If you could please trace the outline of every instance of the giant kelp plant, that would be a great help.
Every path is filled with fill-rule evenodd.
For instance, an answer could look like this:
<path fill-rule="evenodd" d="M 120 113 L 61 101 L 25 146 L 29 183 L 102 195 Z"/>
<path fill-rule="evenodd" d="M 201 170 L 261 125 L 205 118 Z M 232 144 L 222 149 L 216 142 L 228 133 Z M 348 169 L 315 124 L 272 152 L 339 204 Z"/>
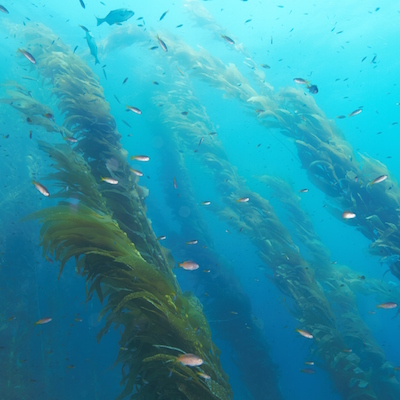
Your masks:
<path fill-rule="evenodd" d="M 58 107 L 65 116 L 64 124 L 80 142 L 72 149 L 67 145 L 49 146 L 41 142 L 41 148 L 51 156 L 57 172 L 48 176 L 64 188 L 52 197 L 65 198 L 58 205 L 44 209 L 33 215 L 42 222 L 41 235 L 44 254 L 50 253 L 61 262 L 60 274 L 70 257 L 75 257 L 78 272 L 87 278 L 89 299 L 95 291 L 105 305 L 101 315 L 106 315 L 106 325 L 99 335 L 99 339 L 112 324 L 124 326 L 118 360 L 122 361 L 125 387 L 120 399 L 132 393 L 132 398 L 143 399 L 231 399 L 231 391 L 218 359 L 219 352 L 212 343 L 210 331 L 199 303 L 193 295 L 181 292 L 162 249 L 157 243 L 145 214 L 143 202 L 144 190 L 138 187 L 125 159 L 126 155 L 119 143 L 119 135 L 98 81 L 90 69 L 76 56 L 49 30 L 41 25 L 24 29 L 23 34 L 36 58 L 38 71 L 53 87 L 53 92 L 59 99 Z M 198 367 L 192 369 L 177 358 L 185 353 L 194 354 Z M 114 187 L 100 182 L 100 176 L 111 176 L 120 182 Z M 78 153 L 83 154 L 87 162 Z"/>

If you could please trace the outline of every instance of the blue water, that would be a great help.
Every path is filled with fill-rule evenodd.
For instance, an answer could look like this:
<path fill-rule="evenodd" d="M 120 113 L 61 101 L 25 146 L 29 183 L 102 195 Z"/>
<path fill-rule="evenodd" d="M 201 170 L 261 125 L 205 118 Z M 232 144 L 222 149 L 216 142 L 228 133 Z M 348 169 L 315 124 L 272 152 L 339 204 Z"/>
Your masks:
<path fill-rule="evenodd" d="M 400 93 L 398 84 L 400 7 L 397 2 L 297 1 L 155 1 L 149 2 L 109 0 L 84 0 L 85 10 L 78 1 L 5 1 L 1 3 L 10 14 L 0 13 L 1 62 L 0 69 L 1 82 L 15 81 L 31 90 L 35 98 L 52 108 L 57 123 L 62 125 L 64 118 L 57 109 L 57 99 L 50 95 L 50 85 L 41 80 L 34 67 L 16 50 L 30 45 L 14 34 L 14 29 L 39 22 L 47 26 L 79 55 L 98 77 L 120 133 L 122 145 L 129 154 L 147 154 L 151 159 L 150 163 L 130 164 L 144 172 L 138 183 L 150 191 L 146 199 L 147 213 L 156 236 L 167 235 L 162 245 L 171 250 L 176 263 L 191 254 L 193 258 L 202 251 L 185 245 L 191 238 L 194 208 L 177 197 L 180 188 L 190 187 L 196 204 L 209 199 L 216 210 L 224 208 L 224 199 L 215 176 L 182 144 L 177 153 L 183 155 L 187 171 L 180 171 L 169 160 L 168 129 L 160 111 L 162 91 L 180 90 L 178 66 L 183 69 L 196 105 L 203 106 L 211 123 L 209 131 L 216 131 L 230 162 L 252 191 L 269 200 L 279 219 L 287 228 L 307 260 L 311 255 L 299 242 L 284 206 L 258 178 L 263 175 L 276 176 L 289 183 L 296 193 L 303 188 L 310 188 L 309 196 L 301 196 L 301 207 L 311 219 L 316 233 L 331 253 L 331 261 L 337 261 L 369 279 L 381 280 L 386 269 L 368 250 L 371 241 L 354 227 L 334 218 L 323 206 L 331 200 L 310 181 L 301 165 L 294 142 L 277 130 L 266 130 L 243 102 L 215 87 L 193 71 L 171 51 L 148 50 L 157 44 L 156 33 L 168 42 L 182 40 L 197 51 L 202 48 L 225 64 L 233 64 L 257 91 L 260 84 L 247 64 L 256 63 L 275 92 L 290 87 L 307 90 L 292 81 L 299 76 L 317 85 L 319 90 L 314 99 L 319 109 L 340 128 L 360 162 L 360 154 L 367 155 L 387 166 L 392 184 L 396 187 L 400 169 L 398 160 Z M 39 226 L 36 221 L 21 222 L 22 218 L 37 210 L 56 204 L 56 200 L 43 197 L 30 182 L 51 172 L 51 161 L 39 151 L 36 138 L 51 143 L 63 143 L 59 134 L 28 126 L 15 109 L 6 104 L 0 104 L 0 216 L 0 370 L 7 370 L 6 378 L 0 377 L 0 399 L 114 399 L 121 393 L 121 366 L 114 363 L 118 353 L 121 328 L 112 329 L 97 343 L 96 336 L 105 323 L 97 318 L 102 306 L 95 296 L 86 303 L 85 280 L 76 274 L 74 262 L 68 262 L 59 280 L 59 263 L 44 259 L 39 239 Z M 232 275 L 250 301 L 252 315 L 259 325 L 272 362 L 277 365 L 282 398 L 301 400 L 342 399 L 322 360 L 317 358 L 313 375 L 301 373 L 305 362 L 312 357 L 313 345 L 294 331 L 300 324 L 289 310 L 291 302 L 268 278 L 272 273 L 260 258 L 253 238 L 240 232 L 211 208 L 198 207 L 204 231 L 216 253 L 226 260 Z M 213 316 L 204 281 L 199 285 L 199 274 L 211 264 L 192 272 L 176 268 L 174 272 L 183 291 L 192 291 L 202 302 L 212 330 L 213 340 L 221 350 L 221 366 L 229 376 L 234 400 L 269 399 L 268 393 L 255 395 L 241 378 L 242 372 L 261 360 L 248 360 L 248 365 L 240 364 L 234 346 L 236 332 L 224 330 L 224 324 Z M 396 310 L 377 310 L 375 306 L 382 301 L 367 290 L 355 292 L 358 313 L 391 364 L 393 379 L 399 378 L 393 366 L 400 366 L 399 319 L 393 319 Z M 104 16 L 118 7 L 132 9 L 136 14 L 120 26 L 103 24 L 97 27 L 95 16 Z M 91 31 L 98 45 L 99 64 L 95 65 L 84 38 L 84 31 L 77 25 L 84 25 Z M 144 23 L 133 37 L 122 36 L 118 44 L 110 39 L 117 29 L 137 26 Z M 384 276 L 396 293 L 399 282 L 390 272 Z M 205 9 L 213 20 L 196 19 L 193 13 Z M 140 107 L 142 116 L 125 112 L 127 104 Z M 359 108 L 364 111 L 353 118 L 335 119 Z M 34 322 L 44 317 L 52 317 L 51 323 L 35 326 Z M 228 44 L 219 34 L 225 34 L 235 41 L 235 47 Z M 240 347 L 252 346 L 239 334 Z M 230 319 L 232 310 L 228 302 L 225 310 Z M 23 80 L 26 75 L 36 77 L 37 81 Z M 1 89 L 1 98 L 7 97 L 5 85 Z M 202 149 L 195 140 L 190 149 Z M 108 40 L 115 45 L 105 51 Z M 269 64 L 269 69 L 260 68 L 258 64 Z M 47 182 L 50 193 L 56 188 Z M 159 20 L 162 13 L 168 11 L 164 19 Z M 178 189 L 172 185 L 176 176 Z"/>

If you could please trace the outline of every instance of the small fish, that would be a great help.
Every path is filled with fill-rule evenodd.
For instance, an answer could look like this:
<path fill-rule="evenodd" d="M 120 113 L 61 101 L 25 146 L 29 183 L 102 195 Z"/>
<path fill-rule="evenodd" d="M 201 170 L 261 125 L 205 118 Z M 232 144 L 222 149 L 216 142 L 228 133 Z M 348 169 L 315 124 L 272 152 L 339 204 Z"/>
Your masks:
<path fill-rule="evenodd" d="M 186 270 L 190 271 L 197 270 L 199 267 L 200 266 L 196 263 L 192 261 L 185 261 L 181 263 L 178 263 L 178 267 L 179 266 Z"/>
<path fill-rule="evenodd" d="M 167 239 L 166 238 L 166 237 L 167 236 L 164 235 L 160 236 L 155 240 L 160 241 Z"/>
<path fill-rule="evenodd" d="M 144 162 L 147 162 L 151 159 L 147 156 L 143 155 L 137 155 L 135 156 L 131 156 L 130 159 L 133 160 Z"/>
<path fill-rule="evenodd" d="M 100 18 L 96 17 L 97 21 L 97 26 L 98 26 L 105 22 L 111 26 L 111 25 L 116 24 L 121 24 L 121 23 L 126 21 L 131 18 L 134 14 L 134 12 L 127 9 L 118 9 L 110 12 L 109 13 L 105 18 Z"/>
<path fill-rule="evenodd" d="M 6 14 L 9 14 L 9 12 L 4 6 L 0 5 L 0 11 Z"/>
<path fill-rule="evenodd" d="M 45 113 L 44 116 L 45 117 L 48 119 L 52 120 L 54 121 L 55 119 L 53 114 L 51 113 Z"/>
<path fill-rule="evenodd" d="M 307 88 L 308 89 L 310 93 L 315 94 L 319 93 L 318 92 L 318 87 L 315 85 L 308 85 Z"/>
<path fill-rule="evenodd" d="M 35 186 L 38 191 L 44 196 L 48 197 L 49 195 L 49 193 L 45 186 L 44 186 L 38 182 L 32 180 L 32 182 Z"/>
<path fill-rule="evenodd" d="M 253 19 L 249 19 L 245 21 L 245 24 L 251 22 L 252 20 Z"/>
<path fill-rule="evenodd" d="M 130 167 L 130 171 L 136 175 L 140 177 L 144 175 L 143 174 L 141 171 L 131 168 Z"/>
<path fill-rule="evenodd" d="M 161 16 L 159 20 L 160 21 L 164 18 L 169 11 L 170 10 L 168 10 L 164 12 Z"/>
<path fill-rule="evenodd" d="M 85 5 L 83 1 L 84 0 L 79 0 L 81 5 L 83 9 L 85 9 Z"/>
<path fill-rule="evenodd" d="M 344 119 L 347 117 L 343 115 L 340 115 L 335 117 L 338 119 Z"/>
<path fill-rule="evenodd" d="M 152 82 L 154 85 L 158 85 L 160 84 L 156 81 L 152 81 Z"/>
<path fill-rule="evenodd" d="M 127 108 L 126 112 L 127 111 L 132 111 L 132 112 L 137 114 L 140 115 L 142 114 L 142 111 L 138 108 L 131 106 L 126 106 Z"/>
<path fill-rule="evenodd" d="M 307 361 L 303 363 L 306 365 L 308 365 L 313 366 L 314 364 L 314 362 L 312 361 Z"/>
<path fill-rule="evenodd" d="M 179 73 L 183 76 L 185 76 L 181 69 L 177 66 L 176 67 Z"/>
<path fill-rule="evenodd" d="M 386 180 L 389 177 L 386 175 L 382 175 L 376 178 L 372 181 L 367 184 L 368 188 L 369 187 L 375 184 L 380 183 Z"/>
<path fill-rule="evenodd" d="M 53 264 L 53 260 L 49 257 L 47 256 L 46 255 L 45 260 L 51 264 Z"/>
<path fill-rule="evenodd" d="M 300 329 L 296 329 L 296 333 L 297 332 L 304 337 L 308 339 L 313 339 L 313 335 L 310 333 L 304 330 Z"/>
<path fill-rule="evenodd" d="M 349 211 L 344 211 L 342 214 L 342 218 L 345 219 L 352 219 L 356 217 L 356 214 Z"/>
<path fill-rule="evenodd" d="M 187 116 L 188 115 L 188 111 L 184 111 L 180 113 L 184 116 Z"/>
<path fill-rule="evenodd" d="M 238 199 L 237 198 L 236 202 L 241 203 L 245 203 L 249 201 L 249 197 L 243 197 Z"/>
<path fill-rule="evenodd" d="M 315 370 L 308 368 L 304 369 L 300 369 L 300 372 L 307 374 L 315 374 L 316 372 Z"/>
<path fill-rule="evenodd" d="M 114 95 L 115 98 L 120 105 L 122 103 L 120 101 L 116 95 Z"/>
<path fill-rule="evenodd" d="M 361 61 L 361 62 L 366 61 L 364 60 L 368 57 L 366 55 Z"/>
<path fill-rule="evenodd" d="M 295 83 L 300 84 L 309 85 L 310 83 L 309 81 L 305 80 L 302 78 L 295 78 L 293 79 Z"/>
<path fill-rule="evenodd" d="M 299 193 L 308 193 L 309 189 L 306 188 L 304 189 L 299 190 Z"/>
<path fill-rule="evenodd" d="M 46 324 L 52 321 L 52 318 L 44 318 L 40 319 L 33 324 L 35 325 L 39 325 Z"/>
<path fill-rule="evenodd" d="M 208 375 L 202 372 L 197 372 L 197 375 L 201 377 L 206 380 L 208 380 L 212 378 Z"/>
<path fill-rule="evenodd" d="M 33 130 L 29 130 L 29 138 L 32 139 L 33 132 L 31 131 Z"/>
<path fill-rule="evenodd" d="M 22 53 L 32 64 L 36 64 L 36 61 L 33 55 L 27 51 L 23 49 L 18 48 L 18 52 Z"/>
<path fill-rule="evenodd" d="M 89 31 L 86 27 L 82 25 L 77 25 L 80 27 L 86 32 L 90 32 Z"/>
<path fill-rule="evenodd" d="M 377 57 L 377 55 L 374 55 L 374 56 L 370 63 L 375 63 L 375 61 Z"/>
<path fill-rule="evenodd" d="M 357 115 L 361 113 L 363 110 L 361 109 L 357 109 L 355 110 L 348 115 L 348 117 L 352 117 Z"/>
<path fill-rule="evenodd" d="M 266 64 L 260 64 L 261 67 L 266 69 L 270 69 L 270 66 Z"/>
<path fill-rule="evenodd" d="M 132 128 L 130 124 L 124 120 L 121 121 L 130 128 Z"/>
<path fill-rule="evenodd" d="M 212 136 L 217 135 L 217 132 L 210 132 L 209 135 Z"/>
<path fill-rule="evenodd" d="M 177 181 L 175 176 L 174 179 L 174 188 L 177 189 Z"/>
<path fill-rule="evenodd" d="M 190 240 L 192 241 L 188 241 L 187 240 L 186 245 L 196 245 L 198 242 L 198 240 Z"/>
<path fill-rule="evenodd" d="M 175 27 L 178 28 L 179 28 L 183 26 L 183 24 L 180 24 Z"/>
<path fill-rule="evenodd" d="M 123 82 L 122 84 L 125 84 L 127 82 L 128 78 L 129 77 L 126 77 Z"/>
<path fill-rule="evenodd" d="M 221 37 L 228 43 L 232 45 L 236 43 L 229 37 L 225 35 L 222 35 L 221 33 Z"/>
<path fill-rule="evenodd" d="M 200 146 L 202 143 L 204 139 L 204 137 L 202 137 L 199 142 L 198 146 Z"/>
<path fill-rule="evenodd" d="M 158 46 L 152 46 L 152 47 L 148 49 L 150 50 L 154 50 L 158 48 Z"/>
<path fill-rule="evenodd" d="M 387 309 L 392 309 L 397 307 L 397 304 L 393 302 L 385 302 L 387 303 L 383 303 L 376 306 L 376 308 Z"/>
<path fill-rule="evenodd" d="M 186 366 L 193 367 L 202 365 L 204 361 L 199 357 L 193 354 L 187 353 L 177 357 L 177 361 Z"/>
<path fill-rule="evenodd" d="M 84 321 L 80 318 L 77 317 L 73 319 L 75 320 L 73 321 L 77 322 L 81 322 Z"/>
<path fill-rule="evenodd" d="M 162 49 L 166 52 L 168 52 L 168 49 L 164 41 L 160 38 L 158 34 L 156 35 L 158 36 L 156 36 Z"/>
<path fill-rule="evenodd" d="M 118 180 L 112 179 L 114 178 L 105 177 L 101 177 L 101 181 L 103 181 L 110 184 L 115 185 L 119 184 L 118 183 Z"/>
<path fill-rule="evenodd" d="M 74 48 L 73 53 L 74 55 L 78 47 L 78 45 Z"/>
<path fill-rule="evenodd" d="M 209 201 L 202 201 L 200 204 L 203 206 L 208 206 L 212 203 Z"/>

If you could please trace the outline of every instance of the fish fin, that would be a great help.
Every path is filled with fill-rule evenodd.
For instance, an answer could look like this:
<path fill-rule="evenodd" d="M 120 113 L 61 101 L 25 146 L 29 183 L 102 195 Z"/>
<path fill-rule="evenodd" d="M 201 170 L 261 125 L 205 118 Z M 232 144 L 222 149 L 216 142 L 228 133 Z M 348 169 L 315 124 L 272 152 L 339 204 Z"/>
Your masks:
<path fill-rule="evenodd" d="M 105 19 L 101 18 L 95 17 L 97 20 L 97 26 L 101 25 L 104 21 L 105 23 Z"/>

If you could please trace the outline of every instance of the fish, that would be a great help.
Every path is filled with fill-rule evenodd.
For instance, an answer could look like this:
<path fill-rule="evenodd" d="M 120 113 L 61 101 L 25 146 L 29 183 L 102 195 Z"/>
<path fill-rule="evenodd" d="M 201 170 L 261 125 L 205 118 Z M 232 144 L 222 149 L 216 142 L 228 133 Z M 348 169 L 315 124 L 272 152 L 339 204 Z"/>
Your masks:
<path fill-rule="evenodd" d="M 159 20 L 160 21 L 164 18 L 169 11 L 170 10 L 168 10 L 164 12 L 161 16 Z"/>
<path fill-rule="evenodd" d="M 152 82 L 154 85 L 158 85 L 160 84 L 156 81 L 152 81 Z"/>
<path fill-rule="evenodd" d="M 338 119 L 344 119 L 347 117 L 344 115 L 340 115 L 335 117 Z"/>
<path fill-rule="evenodd" d="M 300 369 L 300 372 L 307 374 L 315 374 L 316 372 L 315 370 L 308 368 L 304 369 Z"/>
<path fill-rule="evenodd" d="M 167 236 L 164 235 L 160 236 L 155 240 L 160 241 L 167 239 L 166 238 L 166 237 Z"/>
<path fill-rule="evenodd" d="M 73 53 L 74 55 L 78 47 L 78 45 L 74 48 Z"/>
<path fill-rule="evenodd" d="M 357 115 L 361 113 L 363 110 L 361 109 L 357 109 L 355 110 L 348 115 L 348 117 L 352 117 Z"/>
<path fill-rule="evenodd" d="M 386 175 L 382 175 L 376 178 L 372 181 L 367 184 L 368 188 L 369 187 L 375 184 L 380 183 L 386 180 L 389 177 Z"/>
<path fill-rule="evenodd" d="M 4 6 L 0 5 L 0 11 L 6 14 L 9 14 L 9 12 Z"/>
<path fill-rule="evenodd" d="M 116 95 L 114 95 L 115 98 L 120 105 L 122 103 L 120 101 Z"/>
<path fill-rule="evenodd" d="M 39 325 L 46 324 L 52 321 L 52 318 L 44 318 L 40 319 L 33 324 L 35 325 Z"/>
<path fill-rule="evenodd" d="M 315 85 L 308 85 L 307 88 L 308 89 L 310 93 L 315 94 L 319 93 L 318 92 L 318 87 Z"/>
<path fill-rule="evenodd" d="M 91 55 L 95 58 L 95 65 L 100 63 L 100 61 L 98 59 L 97 54 L 98 48 L 97 50 L 97 45 L 93 36 L 90 32 L 90 31 L 87 30 L 86 33 L 86 37 L 87 43 L 89 47 Z"/>
<path fill-rule="evenodd" d="M 183 26 L 183 24 L 180 24 L 175 27 L 178 28 L 179 28 Z"/>
<path fill-rule="evenodd" d="M 130 124 L 124 120 L 121 121 L 130 128 L 132 128 Z"/>
<path fill-rule="evenodd" d="M 297 328 L 296 331 L 297 332 L 304 337 L 308 339 L 313 339 L 313 335 L 310 333 L 304 330 L 300 329 Z"/>
<path fill-rule="evenodd" d="M 376 306 L 376 308 L 387 309 L 392 309 L 397 307 L 397 303 L 391 302 L 385 302 L 387 303 L 383 303 Z"/>
<path fill-rule="evenodd" d="M 197 372 L 197 375 L 201 377 L 206 380 L 208 380 L 212 378 L 208 375 L 202 372 Z"/>
<path fill-rule="evenodd" d="M 204 137 L 201 137 L 201 138 L 198 145 L 199 147 L 201 145 L 204 139 Z"/>
<path fill-rule="evenodd" d="M 200 204 L 203 206 L 208 206 L 212 203 L 209 201 L 202 201 Z"/>
<path fill-rule="evenodd" d="M 135 156 L 131 156 L 130 159 L 133 160 L 144 162 L 147 162 L 151 159 L 147 156 L 143 155 L 137 155 Z"/>
<path fill-rule="evenodd" d="M 70 143 L 77 143 L 78 140 L 76 138 L 72 137 L 65 137 L 62 139 Z"/>
<path fill-rule="evenodd" d="M 126 106 L 127 108 L 126 112 L 127 111 L 132 111 L 132 112 L 137 114 L 140 115 L 142 114 L 142 112 L 139 108 L 131 106 L 126 105 L 128 106 Z"/>
<path fill-rule="evenodd" d="M 39 183 L 34 180 L 32 180 L 32 182 L 35 186 L 36 188 L 43 196 L 48 197 L 49 195 L 49 193 L 46 187 Z"/>
<path fill-rule="evenodd" d="M 23 49 L 18 48 L 18 52 L 22 53 L 32 64 L 36 64 L 36 60 L 32 54 L 27 51 Z"/>
<path fill-rule="evenodd" d="M 83 1 L 84 0 L 79 0 L 81 5 L 83 9 L 85 9 L 85 5 Z"/>
<path fill-rule="evenodd" d="M 123 8 L 111 11 L 105 18 L 100 18 L 96 17 L 97 21 L 97 26 L 98 26 L 105 22 L 111 26 L 111 25 L 116 24 L 121 24 L 121 23 L 126 21 L 131 18 L 134 14 L 134 12 L 130 10 Z"/>
<path fill-rule="evenodd" d="M 249 201 L 249 197 L 243 197 L 238 199 L 235 201 L 239 203 L 244 203 Z"/>
<path fill-rule="evenodd" d="M 130 171 L 136 175 L 140 177 L 144 175 L 143 174 L 141 171 L 131 168 L 130 167 Z"/>
<path fill-rule="evenodd" d="M 352 219 L 356 217 L 356 214 L 349 211 L 344 211 L 342 214 L 342 218 L 345 219 Z"/>
<path fill-rule="evenodd" d="M 186 366 L 193 367 L 197 366 L 201 366 L 204 362 L 201 358 L 193 354 L 187 353 L 177 357 L 177 361 Z"/>
<path fill-rule="evenodd" d="M 374 56 L 370 63 L 375 63 L 375 62 L 377 55 L 374 55 Z"/>
<path fill-rule="evenodd" d="M 177 264 L 184 269 L 189 271 L 196 270 L 199 268 L 199 265 L 196 263 L 192 261 L 185 261 Z"/>
<path fill-rule="evenodd" d="M 222 35 L 221 33 L 221 37 L 228 43 L 232 45 L 236 43 L 229 37 L 225 35 Z"/>
<path fill-rule="evenodd" d="M 184 111 L 180 113 L 184 116 L 187 116 L 188 115 L 188 111 Z"/>
<path fill-rule="evenodd" d="M 260 64 L 261 67 L 266 69 L 270 69 L 270 66 L 266 64 Z"/>
<path fill-rule="evenodd" d="M 251 19 L 247 19 L 245 22 L 245 24 L 250 22 L 253 20 Z"/>
<path fill-rule="evenodd" d="M 168 52 L 168 49 L 164 41 L 160 38 L 158 34 L 156 35 L 158 36 L 156 36 L 162 49 L 166 52 Z"/>
<path fill-rule="evenodd" d="M 304 189 L 299 190 L 299 193 L 306 193 L 310 190 L 306 188 Z"/>
<path fill-rule="evenodd" d="M 293 79 L 295 83 L 300 84 L 309 85 L 310 83 L 310 82 L 302 78 L 295 78 Z"/>
<path fill-rule="evenodd" d="M 101 177 L 101 181 L 114 185 L 117 185 L 118 184 L 118 180 L 112 179 L 114 178 L 105 177 Z"/>
<path fill-rule="evenodd" d="M 127 77 L 126 77 L 123 82 L 122 84 L 125 84 L 129 78 Z"/>
<path fill-rule="evenodd" d="M 305 361 L 304 364 L 307 365 L 313 366 L 314 364 L 314 362 L 312 361 Z"/>
<path fill-rule="evenodd" d="M 175 176 L 174 179 L 174 188 L 177 189 L 177 181 Z"/>
<path fill-rule="evenodd" d="M 189 240 L 191 241 L 187 241 L 186 244 L 187 245 L 194 245 L 198 243 L 198 240 Z"/>
<path fill-rule="evenodd" d="M 85 32 L 89 32 L 89 31 L 85 26 L 81 25 L 78 26 L 81 27 Z"/>
<path fill-rule="evenodd" d="M 152 47 L 148 49 L 150 50 L 154 50 L 158 48 L 158 46 L 152 46 Z"/>

